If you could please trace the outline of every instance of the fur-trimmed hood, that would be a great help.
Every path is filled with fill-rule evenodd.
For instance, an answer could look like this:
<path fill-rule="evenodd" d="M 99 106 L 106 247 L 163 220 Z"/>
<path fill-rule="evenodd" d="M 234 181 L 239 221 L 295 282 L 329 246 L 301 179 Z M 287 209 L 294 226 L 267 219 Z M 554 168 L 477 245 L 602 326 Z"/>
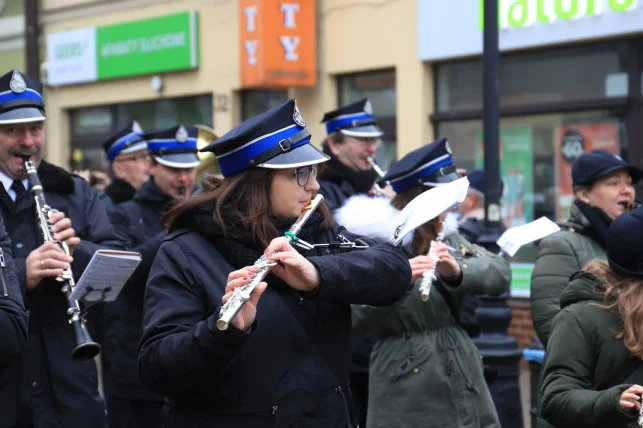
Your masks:
<path fill-rule="evenodd" d="M 400 211 L 393 207 L 387 197 L 371 197 L 364 195 L 357 195 L 347 199 L 344 205 L 335 212 L 335 220 L 339 225 L 343 226 L 349 231 L 356 234 L 377 239 L 382 239 L 388 241 L 393 235 L 397 226 L 394 222 L 395 217 L 399 215 Z M 448 236 L 456 232 L 458 227 L 458 221 L 452 213 L 448 213 L 444 226 L 444 235 Z M 407 245 L 411 243 L 413 234 L 411 233 L 403 239 L 403 245 Z"/>

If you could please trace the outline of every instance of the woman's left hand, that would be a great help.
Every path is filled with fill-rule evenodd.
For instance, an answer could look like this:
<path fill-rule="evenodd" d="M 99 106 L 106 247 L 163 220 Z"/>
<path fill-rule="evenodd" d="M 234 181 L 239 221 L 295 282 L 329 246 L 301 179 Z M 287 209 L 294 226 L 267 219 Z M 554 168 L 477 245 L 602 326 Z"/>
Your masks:
<path fill-rule="evenodd" d="M 285 237 L 280 237 L 272 240 L 265 252 L 266 257 L 272 262 L 281 262 L 284 266 L 278 265 L 272 267 L 271 272 L 275 274 L 293 288 L 300 291 L 311 292 L 318 288 L 320 279 L 317 270 L 312 263 L 311 263 L 293 248 Z"/>
<path fill-rule="evenodd" d="M 435 253 L 440 261 L 437 265 L 436 269 L 442 278 L 447 280 L 451 279 L 455 279 L 459 277 L 461 273 L 461 269 L 460 265 L 450 253 L 446 244 L 442 242 L 435 243 Z"/>

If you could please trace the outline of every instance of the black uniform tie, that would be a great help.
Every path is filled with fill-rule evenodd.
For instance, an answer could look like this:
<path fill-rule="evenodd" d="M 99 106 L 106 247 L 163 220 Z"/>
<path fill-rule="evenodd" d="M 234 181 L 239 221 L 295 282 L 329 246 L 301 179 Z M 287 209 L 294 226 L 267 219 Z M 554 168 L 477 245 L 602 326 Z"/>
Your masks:
<path fill-rule="evenodd" d="M 21 181 L 17 180 L 14 180 L 11 186 L 11 189 L 16 193 L 16 197 L 14 203 L 15 206 L 19 206 L 19 205 L 26 196 L 26 191 Z"/>

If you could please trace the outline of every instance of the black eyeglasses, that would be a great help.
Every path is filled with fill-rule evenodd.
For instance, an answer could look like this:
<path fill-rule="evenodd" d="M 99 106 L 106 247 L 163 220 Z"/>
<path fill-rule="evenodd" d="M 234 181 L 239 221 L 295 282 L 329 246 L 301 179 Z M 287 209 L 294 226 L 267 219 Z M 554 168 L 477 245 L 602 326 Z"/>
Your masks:
<path fill-rule="evenodd" d="M 301 187 L 305 187 L 309 180 L 311 175 L 316 178 L 318 171 L 318 165 L 308 165 L 306 166 L 299 167 L 294 170 L 298 185 Z"/>

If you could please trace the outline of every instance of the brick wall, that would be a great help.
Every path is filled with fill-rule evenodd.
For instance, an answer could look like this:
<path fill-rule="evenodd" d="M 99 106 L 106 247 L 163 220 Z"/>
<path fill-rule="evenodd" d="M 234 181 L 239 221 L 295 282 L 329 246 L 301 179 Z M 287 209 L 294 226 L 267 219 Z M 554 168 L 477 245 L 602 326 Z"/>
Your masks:
<path fill-rule="evenodd" d="M 509 306 L 512 310 L 512 320 L 508 332 L 509 336 L 517 339 L 520 349 L 529 348 L 535 333 L 532 322 L 531 315 L 530 303 L 529 299 L 523 298 L 515 298 L 508 301 Z M 528 363 L 523 359 L 521 362 L 521 369 L 528 369 Z"/>

